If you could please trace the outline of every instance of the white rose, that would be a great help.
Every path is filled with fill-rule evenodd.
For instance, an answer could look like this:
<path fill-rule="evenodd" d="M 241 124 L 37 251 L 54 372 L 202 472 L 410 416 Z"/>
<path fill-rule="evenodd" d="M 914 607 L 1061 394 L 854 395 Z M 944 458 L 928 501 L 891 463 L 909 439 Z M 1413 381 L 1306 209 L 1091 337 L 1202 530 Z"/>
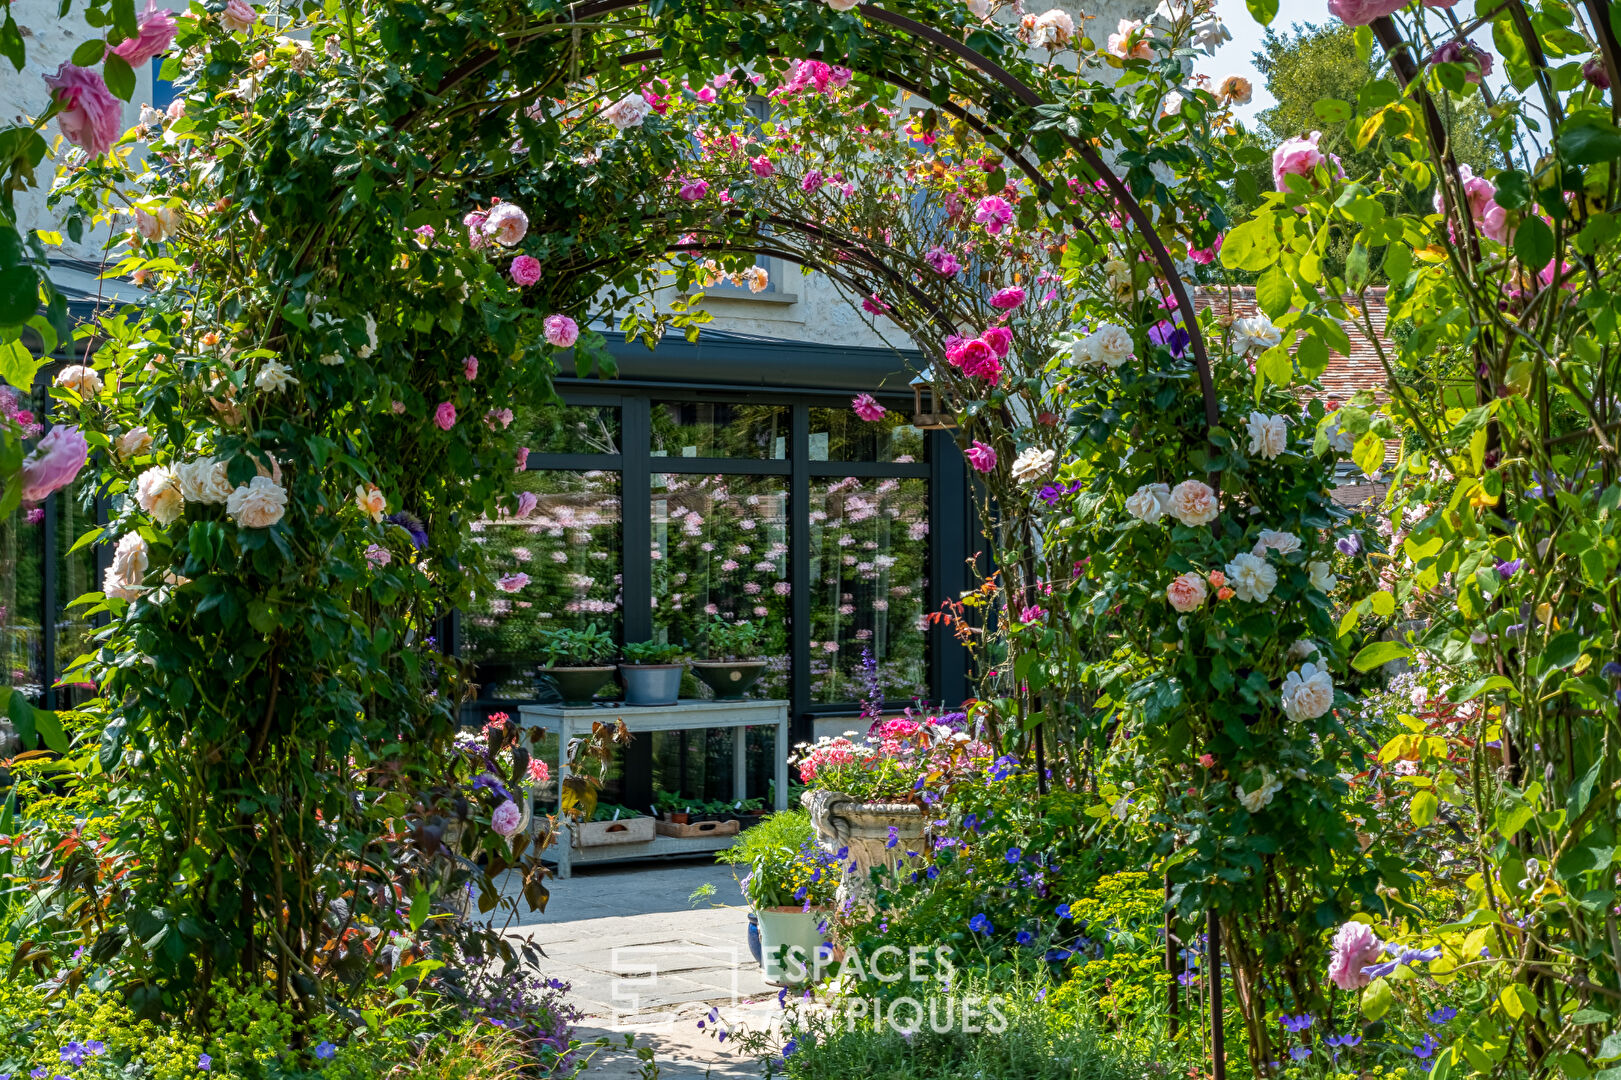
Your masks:
<path fill-rule="evenodd" d="M 1260 532 L 1257 542 L 1252 550 L 1254 555 L 1264 557 L 1269 550 L 1276 551 L 1284 556 L 1301 549 L 1301 539 L 1294 534 L 1286 531 L 1263 530 Z"/>
<path fill-rule="evenodd" d="M 376 332 L 377 326 L 375 319 L 368 313 L 363 317 L 367 339 L 367 343 L 356 349 L 357 355 L 363 359 L 371 356 L 378 344 Z"/>
<path fill-rule="evenodd" d="M 1282 334 L 1265 314 L 1258 314 L 1254 316 L 1236 319 L 1232 327 L 1232 337 L 1234 353 L 1241 356 L 1256 348 L 1267 349 L 1280 344 L 1282 340 Z"/>
<path fill-rule="evenodd" d="M 225 463 L 210 457 L 203 457 L 191 462 L 181 463 L 175 467 L 176 478 L 183 496 L 188 501 L 209 504 L 224 504 L 229 497 L 232 489 L 226 475 Z"/>
<path fill-rule="evenodd" d="M 966 7 L 972 15 L 982 20 L 988 18 L 990 13 L 990 7 L 989 0 L 965 0 Z"/>
<path fill-rule="evenodd" d="M 1299 639 L 1292 644 L 1287 652 L 1287 659 L 1294 661 L 1303 660 L 1319 651 L 1318 646 L 1309 639 Z"/>
<path fill-rule="evenodd" d="M 1333 573 L 1329 561 L 1310 561 L 1307 566 L 1310 577 L 1310 585 L 1326 594 L 1331 592 L 1337 587 L 1338 579 Z"/>
<path fill-rule="evenodd" d="M 1331 708 L 1334 696 L 1334 686 L 1330 674 L 1325 668 L 1308 662 L 1286 676 L 1281 692 L 1282 705 L 1287 716 L 1296 721 L 1320 717 Z"/>
<path fill-rule="evenodd" d="M 860 0 L 826 0 L 829 7 L 836 11 L 843 12 L 848 11 L 857 6 Z"/>
<path fill-rule="evenodd" d="M 1111 258 L 1105 263 L 1104 268 L 1112 294 L 1119 300 L 1131 299 L 1135 294 L 1135 283 L 1131 265 L 1118 258 Z"/>
<path fill-rule="evenodd" d="M 327 366 L 335 366 L 342 365 L 345 361 L 342 355 L 335 353 L 327 353 L 318 357 L 318 362 Z"/>
<path fill-rule="evenodd" d="M 495 238 L 503 246 L 513 246 L 520 242 L 526 234 L 529 224 L 527 216 L 522 209 L 513 203 L 503 202 L 496 205 L 489 211 L 482 227 L 483 234 Z"/>
<path fill-rule="evenodd" d="M 1251 455 L 1258 455 L 1268 460 L 1277 458 L 1287 447 L 1287 419 L 1282 415 L 1269 416 L 1253 410 L 1248 417 L 1247 426 L 1250 438 L 1249 451 Z"/>
<path fill-rule="evenodd" d="M 1082 342 L 1087 360 L 1115 369 L 1122 365 L 1132 354 L 1134 345 L 1129 332 L 1120 326 L 1105 323 L 1088 335 Z"/>
<path fill-rule="evenodd" d="M 138 426 L 118 437 L 115 446 L 120 457 L 127 459 L 143 454 L 152 446 L 153 438 L 145 426 Z"/>
<path fill-rule="evenodd" d="M 1072 17 L 1062 10 L 1054 8 L 1044 13 L 1035 20 L 1032 44 L 1037 47 L 1056 49 L 1068 44 L 1075 34 L 1075 25 Z"/>
<path fill-rule="evenodd" d="M 262 391 L 270 392 L 283 390 L 290 385 L 296 385 L 298 380 L 292 376 L 290 369 L 278 360 L 271 359 L 266 361 L 257 374 L 255 380 L 255 386 Z"/>
<path fill-rule="evenodd" d="M 161 525 L 169 525 L 182 514 L 184 506 L 184 499 L 173 470 L 166 466 L 157 466 L 143 472 L 137 477 L 135 498 L 139 506 Z"/>
<path fill-rule="evenodd" d="M 1017 456 L 1012 465 L 1012 476 L 1017 482 L 1024 483 L 1039 479 L 1050 472 L 1056 457 L 1056 450 L 1030 447 Z"/>
<path fill-rule="evenodd" d="M 265 528 L 275 525 L 284 515 L 288 495 L 274 480 L 264 476 L 257 476 L 248 482 L 232 491 L 227 501 L 227 511 L 239 525 L 250 528 Z"/>
<path fill-rule="evenodd" d="M 1340 430 L 1337 413 L 1330 415 L 1323 426 L 1323 433 L 1330 449 L 1337 455 L 1348 455 L 1353 451 L 1356 440 L 1354 436 L 1347 432 Z"/>
<path fill-rule="evenodd" d="M 1179 92 L 1171 91 L 1166 96 L 1162 104 L 1162 115 L 1174 116 L 1179 114 L 1185 99 Z"/>
<path fill-rule="evenodd" d="M 1211 14 L 1194 22 L 1192 42 L 1212 56 L 1219 46 L 1233 38 L 1217 15 Z"/>
<path fill-rule="evenodd" d="M 1268 769 L 1263 768 L 1259 784 L 1254 791 L 1246 793 L 1242 786 L 1235 786 L 1235 794 L 1245 809 L 1251 813 L 1256 813 L 1271 802 L 1276 792 L 1280 790 L 1282 785 Z"/>
<path fill-rule="evenodd" d="M 124 535 L 117 543 L 111 563 L 104 573 L 103 591 L 107 596 L 134 601 L 142 592 L 141 584 L 148 567 L 148 546 L 138 533 L 132 532 Z"/>
<path fill-rule="evenodd" d="M 56 386 L 74 390 L 83 398 L 88 400 L 99 394 L 103 388 L 103 382 L 94 370 L 84 365 L 69 365 L 61 370 L 53 380 Z"/>
<path fill-rule="evenodd" d="M 1233 588 L 1238 599 L 1253 602 L 1264 602 L 1275 588 L 1277 580 L 1276 570 L 1266 560 L 1251 553 L 1239 553 L 1225 568 L 1227 584 Z"/>
<path fill-rule="evenodd" d="M 1170 493 L 1166 510 L 1184 525 L 1193 526 L 1205 524 L 1215 519 L 1219 514 L 1219 505 L 1214 492 L 1209 486 L 1200 481 L 1190 479 L 1179 483 Z"/>
<path fill-rule="evenodd" d="M 653 107 L 639 94 L 631 93 L 622 98 L 604 112 L 604 116 L 618 131 L 623 132 L 632 127 L 639 127 L 651 112 Z"/>
<path fill-rule="evenodd" d="M 1151 483 L 1139 487 L 1126 501 L 1127 512 L 1144 523 L 1153 524 L 1159 520 L 1167 513 L 1170 496 L 1170 487 L 1163 483 Z"/>

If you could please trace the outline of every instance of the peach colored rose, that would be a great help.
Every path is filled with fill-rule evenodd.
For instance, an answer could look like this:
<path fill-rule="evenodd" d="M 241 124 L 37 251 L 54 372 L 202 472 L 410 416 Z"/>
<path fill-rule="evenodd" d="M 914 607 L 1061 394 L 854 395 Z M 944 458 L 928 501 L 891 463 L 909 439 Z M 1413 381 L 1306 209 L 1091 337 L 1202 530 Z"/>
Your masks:
<path fill-rule="evenodd" d="M 1214 492 L 1209 486 L 1200 481 L 1190 479 L 1180 483 L 1171 491 L 1167 507 L 1172 516 L 1185 525 L 1192 526 L 1203 525 L 1215 519 L 1219 513 L 1219 505 Z"/>
<path fill-rule="evenodd" d="M 1189 571 L 1176 577 L 1168 586 L 1166 590 L 1167 599 L 1176 611 L 1184 613 L 1196 610 L 1204 604 L 1207 598 L 1207 592 L 1205 583 L 1198 573 Z"/>

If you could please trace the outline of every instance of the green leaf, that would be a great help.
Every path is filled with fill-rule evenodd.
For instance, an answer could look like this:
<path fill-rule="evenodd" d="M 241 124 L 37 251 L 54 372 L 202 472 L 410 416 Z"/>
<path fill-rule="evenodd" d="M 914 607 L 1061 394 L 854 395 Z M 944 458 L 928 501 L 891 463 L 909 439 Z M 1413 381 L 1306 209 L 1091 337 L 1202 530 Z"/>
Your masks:
<path fill-rule="evenodd" d="M 1292 381 L 1294 373 L 1293 363 L 1287 348 L 1283 344 L 1267 350 L 1258 358 L 1256 369 L 1258 379 L 1257 388 L 1258 394 L 1262 385 L 1268 383 L 1281 387 L 1287 387 Z"/>
<path fill-rule="evenodd" d="M 18 340 L 9 342 L 0 342 L 0 378 L 14 387 L 32 387 L 39 370 L 47 361 L 35 358 Z"/>
<path fill-rule="evenodd" d="M 1538 271 L 1549 264 L 1554 257 L 1555 239 L 1552 230 L 1539 216 L 1528 216 L 1521 224 L 1515 235 L 1513 246 L 1516 256 L 1525 267 Z"/>
<path fill-rule="evenodd" d="M 1230 269 L 1261 271 L 1269 269 L 1277 262 L 1282 249 L 1270 216 L 1262 216 L 1242 223 L 1230 231 L 1223 243 L 1220 255 L 1223 265 Z"/>
<path fill-rule="evenodd" d="M 1513 983 L 1502 990 L 1499 995 L 1499 1001 L 1511 1020 L 1517 1021 L 1526 1014 L 1535 1016 L 1537 1009 L 1537 1000 L 1528 987 L 1520 983 Z"/>
<path fill-rule="evenodd" d="M 7 688 L 6 712 L 18 737 L 25 749 L 32 747 L 36 730 L 35 725 L 35 709 L 22 692 Z"/>
<path fill-rule="evenodd" d="M 1352 105 L 1338 99 L 1327 98 L 1313 102 L 1312 109 L 1318 118 L 1329 124 L 1342 123 L 1350 119 L 1353 113 Z"/>
<path fill-rule="evenodd" d="M 1415 825 L 1422 827 L 1429 825 L 1436 818 L 1439 807 L 1439 799 L 1432 791 L 1423 790 L 1416 793 L 1410 803 L 1409 814 L 1410 818 Z"/>
<path fill-rule="evenodd" d="M 1275 264 L 1258 278 L 1256 284 L 1256 297 L 1258 305 L 1271 319 L 1276 320 L 1288 311 L 1293 301 L 1294 289 L 1289 276 L 1280 265 Z"/>
<path fill-rule="evenodd" d="M 1396 608 L 1395 597 L 1388 591 L 1380 590 L 1373 593 L 1369 598 L 1373 612 L 1379 617 L 1388 617 L 1394 614 Z"/>
<path fill-rule="evenodd" d="M 1621 1058 L 1621 1030 L 1608 1035 L 1600 1046 L 1595 1060 L 1603 1062 Z"/>
<path fill-rule="evenodd" d="M 35 709 L 34 714 L 35 727 L 48 748 L 60 754 L 67 754 L 71 748 L 57 713 L 49 710 Z"/>
<path fill-rule="evenodd" d="M 1246 5 L 1252 17 L 1263 26 L 1269 26 L 1278 13 L 1279 7 L 1279 0 L 1246 0 Z"/>
<path fill-rule="evenodd" d="M 1362 471 L 1370 477 L 1380 470 L 1384 462 L 1386 449 L 1384 440 L 1370 430 L 1362 435 L 1353 446 L 1352 459 Z"/>
<path fill-rule="evenodd" d="M 409 919 L 410 927 L 413 932 L 418 931 L 425 923 L 431 910 L 431 895 L 427 889 L 419 889 L 413 897 Z"/>
<path fill-rule="evenodd" d="M 77 46 L 71 55 L 70 62 L 74 65 L 80 67 L 91 67 L 101 62 L 106 50 L 106 41 L 101 38 L 94 38 L 83 42 Z"/>
<path fill-rule="evenodd" d="M 1565 122 L 1557 137 L 1557 146 L 1560 157 L 1567 163 L 1575 165 L 1590 165 L 1613 160 L 1621 156 L 1621 129 L 1593 112 L 1583 112 L 1573 116 Z"/>
<path fill-rule="evenodd" d="M 1497 174 L 1496 181 L 1497 187 L 1494 199 L 1503 209 L 1518 210 L 1528 205 L 1531 199 L 1531 190 L 1530 179 L 1526 173 L 1516 170 L 1505 170 Z"/>
<path fill-rule="evenodd" d="M 1364 1017 L 1370 1021 L 1376 1021 L 1388 1012 L 1393 1002 L 1393 997 L 1387 979 L 1378 977 L 1363 990 L 1361 998 L 1361 1010 Z"/>
<path fill-rule="evenodd" d="M 37 312 L 39 305 L 39 279 L 34 267 L 26 265 L 17 265 L 0 270 L 0 326 L 21 326 Z M 22 387 L 26 390 L 31 384 L 24 383 Z"/>
<path fill-rule="evenodd" d="M 121 57 L 109 53 L 104 61 L 103 72 L 108 89 L 120 100 L 130 101 L 134 93 L 136 84 L 135 74 L 128 63 Z"/>
<path fill-rule="evenodd" d="M 1412 651 L 1399 643 L 1388 641 L 1377 641 L 1364 646 L 1352 660 L 1352 666 L 1357 670 L 1365 673 L 1392 661 L 1409 657 Z"/>

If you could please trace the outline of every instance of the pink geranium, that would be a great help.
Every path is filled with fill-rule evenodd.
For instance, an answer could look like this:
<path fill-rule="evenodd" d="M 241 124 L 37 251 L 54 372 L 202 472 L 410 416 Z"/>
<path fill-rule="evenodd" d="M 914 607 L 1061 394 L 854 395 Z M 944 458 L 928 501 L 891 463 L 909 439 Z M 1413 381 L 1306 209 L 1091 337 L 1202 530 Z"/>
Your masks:
<path fill-rule="evenodd" d="M 997 291 L 990 299 L 991 306 L 998 310 L 1007 311 L 1018 307 L 1024 303 L 1026 298 L 1026 292 L 1022 287 L 1013 286 Z"/>
<path fill-rule="evenodd" d="M 985 443 L 975 440 L 966 451 L 965 455 L 970 465 L 977 471 L 983 473 L 988 473 L 995 468 L 998 460 L 995 450 Z"/>
<path fill-rule="evenodd" d="M 554 314 L 546 317 L 543 324 L 545 336 L 549 344 L 559 348 L 567 348 L 574 345 L 579 335 L 579 327 L 572 318 L 561 314 Z"/>
<path fill-rule="evenodd" d="M 38 502 L 72 482 L 86 463 L 88 454 L 87 441 L 77 427 L 65 425 L 52 428 L 39 442 L 23 463 L 21 469 L 21 499 L 25 502 Z"/>
<path fill-rule="evenodd" d="M 856 415 L 864 421 L 873 422 L 881 420 L 886 414 L 887 410 L 869 393 L 864 392 L 856 396 L 852 401 L 852 408 Z"/>
<path fill-rule="evenodd" d="M 44 76 L 44 80 L 53 91 L 61 107 L 57 119 L 62 135 L 70 142 L 85 149 L 92 157 L 106 153 L 118 139 L 122 118 L 122 105 L 110 92 L 99 72 L 64 62 L 54 75 Z"/>
<path fill-rule="evenodd" d="M 134 68 L 146 64 L 166 51 L 175 37 L 177 25 L 169 9 L 156 9 L 154 0 L 149 0 L 138 26 L 138 34 L 110 50 Z"/>
<path fill-rule="evenodd" d="M 1012 333 L 1007 327 L 995 326 L 986 329 L 979 338 L 989 346 L 999 359 L 1005 359 L 1010 351 L 1012 342 Z"/>
<path fill-rule="evenodd" d="M 528 255 L 520 255 L 514 259 L 510 267 L 510 274 L 514 282 L 520 286 L 526 287 L 537 283 L 541 276 L 541 265 L 538 259 Z"/>
<path fill-rule="evenodd" d="M 452 403 L 446 401 L 441 403 L 437 406 L 434 416 L 434 422 L 441 430 L 448 431 L 455 425 L 457 417 L 456 409 Z"/>
<path fill-rule="evenodd" d="M 1328 970 L 1329 979 L 1342 990 L 1355 990 L 1367 986 L 1372 981 L 1362 969 L 1377 963 L 1383 953 L 1383 946 L 1369 925 L 1358 922 L 1348 922 L 1339 929 L 1332 942 Z"/>
<path fill-rule="evenodd" d="M 978 202 L 974 216 L 975 222 L 985 226 L 986 230 L 993 235 L 997 234 L 1012 220 L 1012 206 L 1008 201 L 1000 196 L 990 195 L 983 198 Z"/>

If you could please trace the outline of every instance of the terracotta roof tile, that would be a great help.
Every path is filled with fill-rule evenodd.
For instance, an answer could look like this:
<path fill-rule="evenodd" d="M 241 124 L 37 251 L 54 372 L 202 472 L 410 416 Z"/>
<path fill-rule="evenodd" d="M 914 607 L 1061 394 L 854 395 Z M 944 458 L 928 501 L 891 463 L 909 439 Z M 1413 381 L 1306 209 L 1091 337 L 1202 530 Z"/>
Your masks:
<path fill-rule="evenodd" d="M 1350 356 L 1333 353 L 1328 366 L 1320 379 L 1329 399 L 1343 402 L 1359 390 L 1371 389 L 1383 397 L 1386 385 L 1385 373 L 1374 344 L 1356 325 L 1347 324 L 1345 328 L 1351 343 Z M 1236 318 L 1251 316 L 1258 312 L 1253 286 L 1200 286 L 1195 291 L 1195 305 L 1199 308 L 1231 309 Z M 1390 353 L 1389 341 L 1382 338 L 1386 320 L 1383 288 L 1369 289 L 1367 294 L 1369 313 L 1375 326 L 1379 330 L 1386 353 Z"/>

